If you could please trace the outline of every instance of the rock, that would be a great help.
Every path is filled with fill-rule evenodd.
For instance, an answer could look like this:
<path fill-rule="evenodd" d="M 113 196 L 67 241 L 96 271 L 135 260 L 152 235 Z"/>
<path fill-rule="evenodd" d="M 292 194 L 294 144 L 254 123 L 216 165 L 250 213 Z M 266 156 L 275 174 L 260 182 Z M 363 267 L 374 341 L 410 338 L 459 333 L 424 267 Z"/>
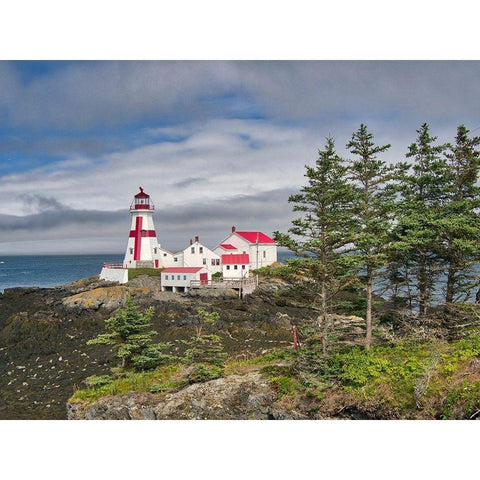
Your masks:
<path fill-rule="evenodd" d="M 280 328 L 291 329 L 292 327 L 289 315 L 279 312 L 277 312 L 275 316 L 272 320 L 272 323 L 274 327 Z"/>
<path fill-rule="evenodd" d="M 134 392 L 114 397 L 105 397 L 90 405 L 71 403 L 67 404 L 67 414 L 69 419 L 253 419 L 294 418 L 286 411 L 273 405 L 277 398 L 277 394 L 266 378 L 258 372 L 251 372 L 245 375 L 232 375 L 227 377 L 191 385 L 175 393 L 163 394 L 138 393 Z"/>

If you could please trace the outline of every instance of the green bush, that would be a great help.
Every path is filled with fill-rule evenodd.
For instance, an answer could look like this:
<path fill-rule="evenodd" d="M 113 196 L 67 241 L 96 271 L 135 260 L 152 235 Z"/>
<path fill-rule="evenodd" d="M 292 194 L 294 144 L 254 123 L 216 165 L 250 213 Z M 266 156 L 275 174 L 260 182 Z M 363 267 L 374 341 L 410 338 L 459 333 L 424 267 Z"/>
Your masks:
<path fill-rule="evenodd" d="M 113 379 L 111 376 L 107 375 L 102 375 L 100 376 L 91 376 L 86 378 L 85 381 L 86 386 L 91 389 L 96 389 L 112 383 Z"/>
<path fill-rule="evenodd" d="M 187 374 L 187 379 L 189 383 L 199 383 L 219 378 L 223 375 L 225 369 L 221 366 L 216 365 L 199 363 L 194 365 L 193 369 Z"/>

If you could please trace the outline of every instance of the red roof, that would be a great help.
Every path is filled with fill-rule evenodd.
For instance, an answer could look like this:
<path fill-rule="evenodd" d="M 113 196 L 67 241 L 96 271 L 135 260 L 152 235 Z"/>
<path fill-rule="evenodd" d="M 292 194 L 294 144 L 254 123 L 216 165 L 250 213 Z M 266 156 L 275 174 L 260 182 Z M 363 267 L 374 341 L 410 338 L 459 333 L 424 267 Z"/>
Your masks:
<path fill-rule="evenodd" d="M 134 196 L 136 197 L 134 198 L 149 198 L 149 195 L 145 193 L 144 192 L 142 187 L 138 187 L 140 188 L 140 192 Z"/>
<path fill-rule="evenodd" d="M 248 254 L 225 254 L 221 256 L 222 264 L 241 264 L 245 265 L 250 263 L 249 256 Z"/>
<path fill-rule="evenodd" d="M 272 243 L 270 244 L 276 243 L 273 239 L 261 232 L 251 231 L 236 231 L 235 233 L 237 234 L 246 240 L 250 243 L 257 243 L 257 237 L 258 239 L 258 243 Z"/>
<path fill-rule="evenodd" d="M 195 273 L 201 270 L 202 270 L 203 267 L 168 267 L 163 270 L 162 273 Z"/>
<path fill-rule="evenodd" d="M 219 246 L 226 250 L 236 250 L 237 248 L 230 244 L 220 244 Z"/>

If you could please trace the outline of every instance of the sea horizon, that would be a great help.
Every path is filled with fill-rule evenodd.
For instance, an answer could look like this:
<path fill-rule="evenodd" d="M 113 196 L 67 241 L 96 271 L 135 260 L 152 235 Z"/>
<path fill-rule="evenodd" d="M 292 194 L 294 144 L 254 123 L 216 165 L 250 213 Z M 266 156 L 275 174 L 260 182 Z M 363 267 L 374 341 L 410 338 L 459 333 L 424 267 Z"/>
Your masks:
<path fill-rule="evenodd" d="M 100 274 L 103 263 L 122 263 L 124 258 L 124 253 L 116 254 L 94 254 L 30 255 L 0 255 L 0 293 L 9 288 L 24 287 L 34 287 L 47 288 L 61 285 Z M 282 261 L 293 256 L 292 252 L 278 250 L 278 261 Z"/>

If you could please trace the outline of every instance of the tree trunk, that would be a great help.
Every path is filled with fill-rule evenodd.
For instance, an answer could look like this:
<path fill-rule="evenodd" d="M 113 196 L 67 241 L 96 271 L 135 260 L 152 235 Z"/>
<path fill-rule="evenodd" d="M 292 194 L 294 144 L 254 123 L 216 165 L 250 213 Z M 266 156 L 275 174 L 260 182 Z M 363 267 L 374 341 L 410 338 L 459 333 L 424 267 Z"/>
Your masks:
<path fill-rule="evenodd" d="M 372 274 L 369 267 L 367 269 L 367 297 L 366 320 L 366 338 L 365 345 L 367 350 L 370 349 L 371 344 L 372 340 L 372 313 L 373 291 L 373 283 Z"/>
<path fill-rule="evenodd" d="M 421 255 L 419 261 L 418 285 L 419 293 L 419 315 L 424 317 L 427 313 L 427 280 L 426 261 L 424 255 Z"/>
<path fill-rule="evenodd" d="M 321 304 L 320 323 L 322 331 L 322 338 L 323 356 L 326 357 L 328 353 L 328 335 L 330 330 L 330 326 L 327 321 L 327 295 L 325 281 L 326 280 L 322 279 L 321 286 Z"/>
<path fill-rule="evenodd" d="M 453 302 L 455 274 L 457 273 L 457 268 L 454 262 L 451 262 L 449 266 L 447 279 L 446 294 L 445 300 L 447 304 Z"/>

